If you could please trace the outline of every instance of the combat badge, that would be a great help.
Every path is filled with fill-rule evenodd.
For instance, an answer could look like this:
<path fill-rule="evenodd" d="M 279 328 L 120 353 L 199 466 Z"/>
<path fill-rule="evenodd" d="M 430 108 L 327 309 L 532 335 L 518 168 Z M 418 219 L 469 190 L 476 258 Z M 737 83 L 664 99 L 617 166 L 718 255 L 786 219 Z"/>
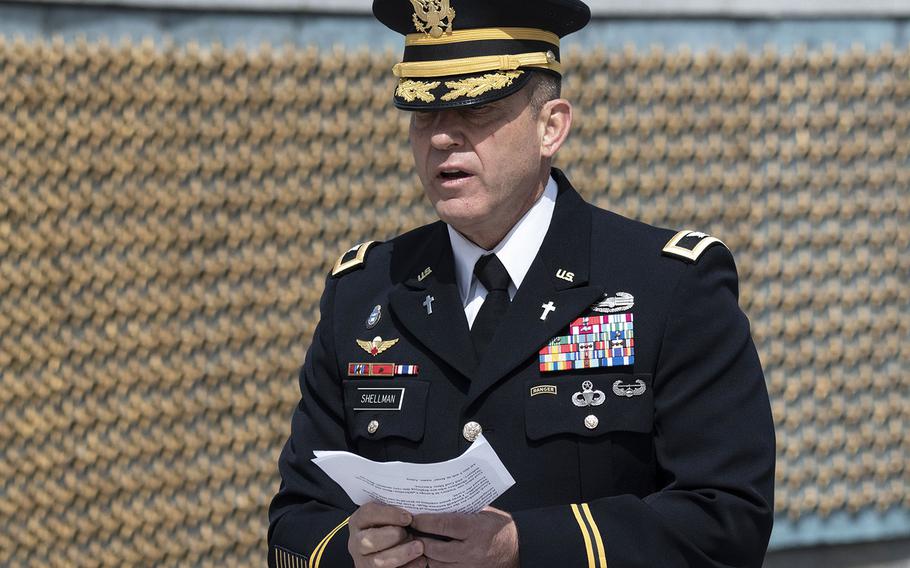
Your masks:
<path fill-rule="evenodd" d="M 374 357 L 395 345 L 399 340 L 398 338 L 387 340 L 383 340 L 381 336 L 377 336 L 370 341 L 357 339 L 356 341 L 359 346 Z"/>
<path fill-rule="evenodd" d="M 592 305 L 591 310 L 602 313 L 614 313 L 629 310 L 634 306 L 634 297 L 630 294 L 626 292 L 617 292 L 615 296 L 608 296 L 607 292 L 604 299 Z"/>

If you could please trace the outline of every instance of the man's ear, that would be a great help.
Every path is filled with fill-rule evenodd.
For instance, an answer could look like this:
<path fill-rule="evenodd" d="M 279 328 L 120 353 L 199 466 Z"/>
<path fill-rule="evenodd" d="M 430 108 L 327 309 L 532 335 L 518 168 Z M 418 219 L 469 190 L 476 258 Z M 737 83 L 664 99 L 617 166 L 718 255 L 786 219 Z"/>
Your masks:
<path fill-rule="evenodd" d="M 572 104 L 566 99 L 555 99 L 545 103 L 539 114 L 539 128 L 541 139 L 541 157 L 548 159 L 553 157 L 567 138 L 571 128 L 573 113 Z"/>

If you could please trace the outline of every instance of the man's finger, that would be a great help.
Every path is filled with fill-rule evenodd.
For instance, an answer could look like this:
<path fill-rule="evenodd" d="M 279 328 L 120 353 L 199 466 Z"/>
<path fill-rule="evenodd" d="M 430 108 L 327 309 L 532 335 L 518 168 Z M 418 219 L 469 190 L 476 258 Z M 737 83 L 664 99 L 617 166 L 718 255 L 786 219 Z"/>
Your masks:
<path fill-rule="evenodd" d="M 442 541 L 437 539 L 421 537 L 417 539 L 423 543 L 425 557 L 444 563 L 450 563 L 457 562 L 464 559 L 466 553 L 465 544 L 461 541 L 456 540 L 450 541 Z"/>
<path fill-rule="evenodd" d="M 400 568 L 428 568 L 429 564 L 429 560 L 423 556 L 421 556 L 413 560 Z"/>
<path fill-rule="evenodd" d="M 396 546 L 387 550 L 371 555 L 365 557 L 368 562 L 368 565 L 377 568 L 399 568 L 407 565 L 416 559 L 420 558 L 423 554 L 423 544 L 417 540 L 413 540 Z"/>
<path fill-rule="evenodd" d="M 386 550 L 404 542 L 409 539 L 409 535 L 404 528 L 396 526 L 383 526 L 364 529 L 354 535 L 353 552 L 363 555 L 367 555 Z"/>
<path fill-rule="evenodd" d="M 396 507 L 379 503 L 367 503 L 359 508 L 351 517 L 349 524 L 353 529 L 362 529 L 372 527 L 387 526 L 391 525 L 404 527 L 410 524 L 412 517 L 408 512 Z"/>
<path fill-rule="evenodd" d="M 462 540 L 466 538 L 470 534 L 471 520 L 469 516 L 457 514 L 422 514 L 420 515 L 414 515 L 411 524 L 413 528 L 428 534 L 446 536 L 453 539 Z"/>

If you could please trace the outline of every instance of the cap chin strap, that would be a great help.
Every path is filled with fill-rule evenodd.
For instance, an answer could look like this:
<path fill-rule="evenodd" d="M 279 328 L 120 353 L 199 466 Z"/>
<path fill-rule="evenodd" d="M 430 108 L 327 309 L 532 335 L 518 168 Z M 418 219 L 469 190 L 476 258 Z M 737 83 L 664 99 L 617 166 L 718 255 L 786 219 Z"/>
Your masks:
<path fill-rule="evenodd" d="M 449 76 L 492 71 L 509 71 L 518 69 L 522 67 L 533 67 L 550 70 L 561 74 L 561 65 L 552 52 L 535 52 L 512 55 L 494 55 L 436 61 L 404 62 L 396 64 L 393 68 L 394 76 L 401 78 L 423 78 Z"/>
<path fill-rule="evenodd" d="M 407 34 L 405 43 L 405 47 L 418 46 L 431 46 L 474 41 L 495 40 L 515 40 L 538 41 L 548 43 L 558 48 L 560 44 L 559 36 L 549 31 L 532 28 L 505 27 L 501 28 L 480 28 L 454 31 L 445 33 L 440 38 L 435 38 L 427 34 Z"/>

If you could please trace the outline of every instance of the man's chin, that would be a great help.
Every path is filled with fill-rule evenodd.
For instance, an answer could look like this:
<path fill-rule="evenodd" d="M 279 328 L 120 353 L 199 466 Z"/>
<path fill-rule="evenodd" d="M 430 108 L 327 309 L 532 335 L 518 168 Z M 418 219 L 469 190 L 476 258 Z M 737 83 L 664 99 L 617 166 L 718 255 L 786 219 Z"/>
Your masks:
<path fill-rule="evenodd" d="M 470 232 L 471 228 L 481 224 L 483 219 L 488 216 L 486 212 L 476 207 L 471 207 L 462 200 L 454 199 L 448 200 L 440 200 L 435 205 L 435 209 L 438 217 L 444 222 L 462 233 Z"/>

